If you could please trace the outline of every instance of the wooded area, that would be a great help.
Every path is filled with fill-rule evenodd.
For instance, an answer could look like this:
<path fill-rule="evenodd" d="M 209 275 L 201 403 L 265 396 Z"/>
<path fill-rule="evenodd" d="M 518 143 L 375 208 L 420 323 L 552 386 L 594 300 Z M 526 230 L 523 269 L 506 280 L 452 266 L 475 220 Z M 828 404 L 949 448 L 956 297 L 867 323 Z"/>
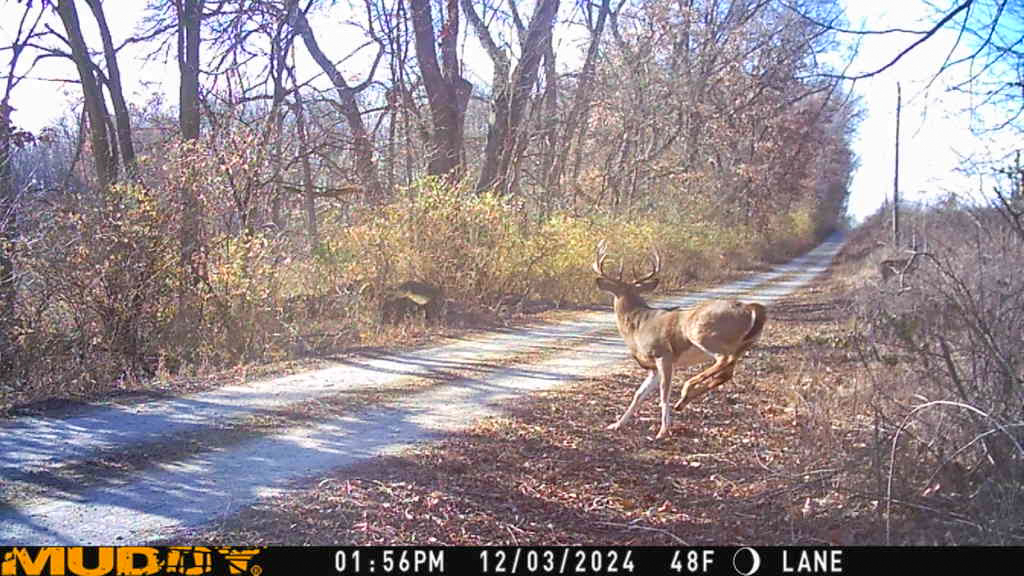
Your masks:
<path fill-rule="evenodd" d="M 72 395 L 103 382 L 282 358 L 359 342 L 380 323 L 380 307 L 392 285 L 415 280 L 441 287 L 450 309 L 491 311 L 535 298 L 570 304 L 597 298 L 586 268 L 598 238 L 612 237 L 618 253 L 637 254 L 654 244 L 666 255 L 664 276 L 674 283 L 715 276 L 750 261 L 793 253 L 842 223 L 853 160 L 848 144 L 858 116 L 856 103 L 821 58 L 834 45 L 837 1 L 612 0 L 590 1 L 366 0 L 349 4 L 312 0 L 151 0 L 143 30 L 111 30 L 101 0 L 22 2 L 0 105 L 0 231 L 0 376 L 2 395 L 57 388 Z M 81 94 L 80 106 L 53 127 L 31 135 L 11 125 L 11 109 L 31 105 L 32 93 L 17 86 L 41 58 L 73 61 Z M 125 96 L 125 77 L 168 56 L 177 61 L 179 101 L 129 102 Z M 123 61 L 125 46 L 147 46 L 148 61 Z M 491 79 L 480 81 L 480 68 L 493 68 Z M 99 28 L 98 43 L 82 31 Z"/>

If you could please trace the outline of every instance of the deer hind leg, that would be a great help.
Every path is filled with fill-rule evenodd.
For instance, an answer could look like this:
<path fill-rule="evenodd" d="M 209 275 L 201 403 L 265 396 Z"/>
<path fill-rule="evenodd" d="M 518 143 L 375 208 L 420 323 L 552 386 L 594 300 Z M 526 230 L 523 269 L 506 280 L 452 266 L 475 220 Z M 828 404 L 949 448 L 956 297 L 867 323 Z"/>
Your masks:
<path fill-rule="evenodd" d="M 756 341 L 756 338 L 750 340 L 744 341 L 736 351 L 726 356 L 721 357 L 721 367 L 718 362 L 707 371 L 706 379 L 701 393 L 709 391 L 731 380 L 734 374 L 735 367 L 738 361 L 746 351 L 750 349 Z M 677 404 L 677 408 L 683 403 L 682 399 Z M 700 394 L 694 394 L 695 397 Z"/>
<path fill-rule="evenodd" d="M 675 404 L 675 409 L 679 409 L 690 401 L 728 382 L 733 378 L 736 364 L 740 358 L 737 354 L 720 357 L 712 367 L 691 379 L 685 385 L 693 385 L 689 395 L 684 385 L 683 397 Z"/>
<path fill-rule="evenodd" d="M 709 391 L 731 380 L 734 374 L 735 367 L 738 359 L 737 355 L 730 355 L 720 369 L 709 377 L 707 381 L 707 386 L 705 391 Z"/>
<path fill-rule="evenodd" d="M 721 355 L 715 357 L 716 361 L 713 365 L 686 381 L 683 386 L 680 399 L 674 404 L 674 409 L 678 410 L 694 399 L 702 395 L 711 389 L 731 379 L 732 370 L 735 360 L 733 356 Z M 727 373 L 729 377 L 723 377 Z"/>
<path fill-rule="evenodd" d="M 651 370 L 643 383 L 639 386 L 635 392 L 632 400 L 627 409 L 617 421 L 607 426 L 607 430 L 616 430 L 629 422 L 632 418 L 640 402 L 650 394 L 654 389 L 657 379 L 657 370 Z"/>

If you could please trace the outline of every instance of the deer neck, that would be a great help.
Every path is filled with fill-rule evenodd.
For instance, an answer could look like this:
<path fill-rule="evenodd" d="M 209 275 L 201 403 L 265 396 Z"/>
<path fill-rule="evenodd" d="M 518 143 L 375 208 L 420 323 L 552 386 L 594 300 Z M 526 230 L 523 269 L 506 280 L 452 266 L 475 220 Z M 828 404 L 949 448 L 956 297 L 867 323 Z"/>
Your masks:
<path fill-rule="evenodd" d="M 614 309 L 620 334 L 628 338 L 648 319 L 657 313 L 657 310 L 650 307 L 643 299 L 638 296 L 632 295 L 627 295 L 615 299 L 614 304 Z"/>

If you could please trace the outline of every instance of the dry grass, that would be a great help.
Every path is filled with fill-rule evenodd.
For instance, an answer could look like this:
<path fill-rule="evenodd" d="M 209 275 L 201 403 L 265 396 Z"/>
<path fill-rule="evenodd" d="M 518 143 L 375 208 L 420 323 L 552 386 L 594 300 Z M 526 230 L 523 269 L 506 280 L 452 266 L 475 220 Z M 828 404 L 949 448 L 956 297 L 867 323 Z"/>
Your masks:
<path fill-rule="evenodd" d="M 1008 216 L 988 207 L 944 205 L 904 213 L 920 252 L 887 281 L 882 279 L 878 265 L 884 258 L 908 258 L 908 252 L 881 245 L 876 239 L 886 237 L 881 216 L 873 218 L 855 239 L 863 258 L 860 273 L 850 277 L 850 292 L 861 329 L 856 345 L 863 357 L 863 371 L 874 389 L 871 400 L 878 432 L 876 474 L 884 479 L 887 507 L 909 509 L 916 528 L 908 534 L 891 529 L 893 542 L 918 541 L 917 532 L 941 531 L 936 542 L 964 544 L 1019 544 L 1024 541 L 1024 434 L 1024 404 L 1021 342 L 1024 337 L 1024 233 L 1010 225 Z"/>

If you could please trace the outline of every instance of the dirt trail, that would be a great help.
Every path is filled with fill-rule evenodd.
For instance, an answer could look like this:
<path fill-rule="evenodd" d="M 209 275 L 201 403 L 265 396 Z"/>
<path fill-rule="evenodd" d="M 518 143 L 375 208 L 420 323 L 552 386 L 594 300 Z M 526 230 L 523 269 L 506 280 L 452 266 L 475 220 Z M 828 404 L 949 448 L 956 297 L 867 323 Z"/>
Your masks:
<path fill-rule="evenodd" d="M 480 418 L 496 413 L 495 402 L 614 370 L 626 357 L 609 312 L 591 312 L 572 321 L 545 325 L 401 354 L 360 358 L 337 367 L 170 399 L 125 406 L 100 406 L 70 418 L 23 418 L 0 426 L 0 479 L 26 481 L 38 478 L 41 494 L 0 510 L 0 544 L 131 544 L 167 538 L 180 530 L 208 523 L 254 501 L 331 470 L 382 454 L 392 454 L 442 433 L 464 429 Z M 376 405 L 311 425 L 296 426 L 235 444 L 208 449 L 174 462 L 156 462 L 125 480 L 89 483 L 75 490 L 55 489 L 43 480 L 66 466 L 86 460 L 101 451 L 107 454 L 148 442 L 173 440 L 176 436 L 275 408 L 291 406 L 345 392 L 373 390 L 432 373 L 536 353 L 547 354 L 539 360 L 515 362 L 506 367 L 429 388 L 384 405 Z M 718 288 L 659 300 L 659 305 L 688 306 L 707 298 L 740 296 L 749 301 L 770 302 L 794 292 L 827 269 L 842 243 L 833 237 L 813 251 L 782 266 Z"/>

